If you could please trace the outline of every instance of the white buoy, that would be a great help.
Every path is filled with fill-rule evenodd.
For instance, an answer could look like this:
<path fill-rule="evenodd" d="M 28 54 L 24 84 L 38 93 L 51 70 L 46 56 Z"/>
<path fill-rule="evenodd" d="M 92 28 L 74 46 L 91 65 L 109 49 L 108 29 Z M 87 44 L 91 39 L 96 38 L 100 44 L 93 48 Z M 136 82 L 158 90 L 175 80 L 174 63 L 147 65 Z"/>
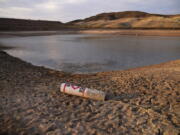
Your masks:
<path fill-rule="evenodd" d="M 81 87 L 67 83 L 62 83 L 60 87 L 60 90 L 61 92 L 73 95 L 80 96 L 86 98 L 88 98 L 96 100 L 105 100 L 105 96 L 106 94 L 104 92 L 96 90 L 97 89 L 93 89 L 85 88 Z"/>

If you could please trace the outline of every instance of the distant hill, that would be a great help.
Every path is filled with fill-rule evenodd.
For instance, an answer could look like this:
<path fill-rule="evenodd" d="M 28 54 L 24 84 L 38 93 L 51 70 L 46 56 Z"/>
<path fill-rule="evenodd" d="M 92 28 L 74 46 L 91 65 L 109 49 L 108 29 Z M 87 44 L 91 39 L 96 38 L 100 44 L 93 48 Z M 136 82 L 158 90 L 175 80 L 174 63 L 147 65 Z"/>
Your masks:
<path fill-rule="evenodd" d="M 105 28 L 124 29 L 180 29 L 180 14 L 176 15 L 169 15 L 153 14 L 137 11 L 126 11 L 124 12 L 120 12 L 104 13 L 81 20 L 77 20 L 69 22 L 68 24 L 73 26 L 77 28 L 77 27 L 82 28 Z"/>
<path fill-rule="evenodd" d="M 4 18 L 0 18 L 0 31 L 12 31 L 16 30 L 21 31 L 29 31 L 34 30 L 32 31 L 39 30 L 58 30 L 66 28 L 66 25 L 58 21 L 52 21 L 36 20 L 32 20 L 20 19 Z"/>
<path fill-rule="evenodd" d="M 180 14 L 176 15 L 167 15 L 153 14 L 137 11 L 127 11 L 123 12 L 120 12 L 104 13 L 84 19 L 80 20 L 75 20 L 67 23 L 63 23 L 58 21 L 33 20 L 23 19 L 1 18 L 0 19 L 0 31 L 41 31 L 52 30 L 73 29 L 124 29 L 180 29 Z"/>

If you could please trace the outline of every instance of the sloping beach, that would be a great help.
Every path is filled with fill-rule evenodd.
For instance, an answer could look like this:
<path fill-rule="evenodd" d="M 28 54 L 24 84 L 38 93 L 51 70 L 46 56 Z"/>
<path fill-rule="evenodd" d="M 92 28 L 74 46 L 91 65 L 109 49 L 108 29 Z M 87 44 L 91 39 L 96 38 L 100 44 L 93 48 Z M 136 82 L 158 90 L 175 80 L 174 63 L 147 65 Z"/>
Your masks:
<path fill-rule="evenodd" d="M 109 72 L 102 72 L 94 74 L 72 74 L 56 71 L 42 67 L 34 66 L 17 58 L 13 57 L 2 51 L 0 51 L 0 134 L 30 134 L 46 134 L 50 135 L 69 134 L 92 134 L 103 135 L 110 134 L 114 135 L 127 134 L 140 135 L 138 134 L 155 135 L 179 135 L 180 131 L 180 65 L 180 60 L 172 61 L 165 63 L 128 70 Z M 62 82 L 71 82 L 71 83 L 86 87 L 93 88 L 107 92 L 107 101 L 95 101 L 74 96 L 67 95 L 60 92 L 59 87 Z"/>

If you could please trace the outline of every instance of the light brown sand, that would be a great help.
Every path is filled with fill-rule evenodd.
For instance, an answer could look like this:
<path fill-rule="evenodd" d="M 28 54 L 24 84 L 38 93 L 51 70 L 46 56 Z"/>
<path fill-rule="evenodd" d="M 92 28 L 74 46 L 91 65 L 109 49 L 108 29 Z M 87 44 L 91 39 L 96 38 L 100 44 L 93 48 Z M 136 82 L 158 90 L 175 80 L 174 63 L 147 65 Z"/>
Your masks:
<path fill-rule="evenodd" d="M 41 67 L 34 66 L 21 60 L 10 56 L 0 50 L 0 134 L 26 134 L 30 135 L 39 134 L 45 135 L 80 134 L 91 134 L 104 135 L 108 134 L 115 135 L 127 135 L 131 134 L 136 135 L 142 134 L 147 135 L 179 135 L 180 131 L 180 60 L 178 60 L 161 64 L 123 71 L 106 72 L 94 74 L 84 75 L 76 74 L 74 75 L 62 72 L 52 70 Z M 63 82 L 68 82 L 85 87 L 94 88 L 104 91 L 108 94 L 108 99 L 105 101 L 94 101 L 64 94 L 59 92 L 59 85 Z"/>
<path fill-rule="evenodd" d="M 132 35 L 141 36 L 139 35 L 144 36 L 180 36 L 180 30 L 135 30 L 137 29 L 131 30 L 118 30 L 114 29 L 116 30 L 86 30 L 80 31 L 80 33 L 89 34 L 112 34 L 127 35 Z"/>

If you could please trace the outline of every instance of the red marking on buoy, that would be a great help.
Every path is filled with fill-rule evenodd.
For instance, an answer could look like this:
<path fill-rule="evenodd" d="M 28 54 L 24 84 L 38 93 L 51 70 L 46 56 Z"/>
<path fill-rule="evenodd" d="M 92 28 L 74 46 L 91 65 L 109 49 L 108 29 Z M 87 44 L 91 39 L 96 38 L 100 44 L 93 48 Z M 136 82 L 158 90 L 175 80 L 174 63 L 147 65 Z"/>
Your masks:
<path fill-rule="evenodd" d="M 66 83 L 65 84 L 63 90 L 64 94 L 65 93 Z"/>
<path fill-rule="evenodd" d="M 77 86 L 71 85 L 74 90 L 79 88 L 81 87 Z"/>

